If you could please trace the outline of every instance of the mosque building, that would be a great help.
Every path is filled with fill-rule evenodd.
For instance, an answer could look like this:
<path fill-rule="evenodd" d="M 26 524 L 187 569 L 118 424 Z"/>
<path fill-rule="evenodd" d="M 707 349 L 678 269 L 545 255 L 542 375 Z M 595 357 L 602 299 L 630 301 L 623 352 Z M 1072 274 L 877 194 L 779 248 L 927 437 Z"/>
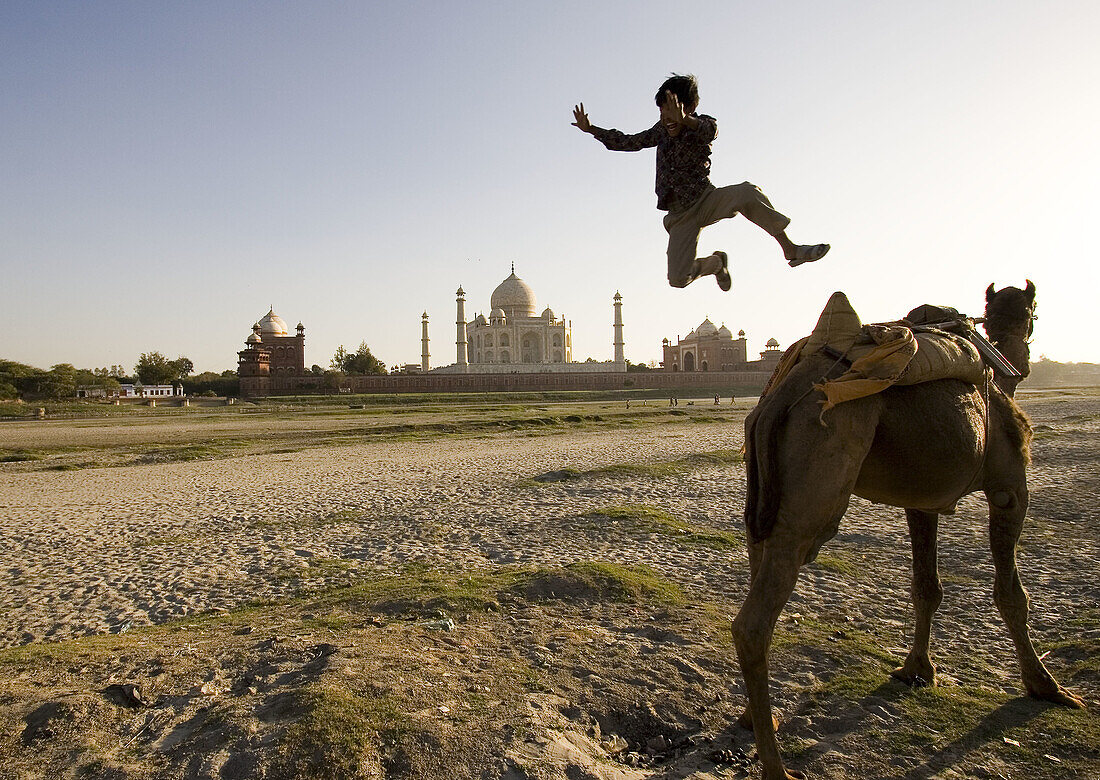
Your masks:
<path fill-rule="evenodd" d="M 431 373 L 463 373 L 470 374 L 515 373 L 626 372 L 620 293 L 614 295 L 614 360 L 602 362 L 573 362 L 571 323 L 548 307 L 538 313 L 536 297 L 531 287 L 516 275 L 513 264 L 511 274 L 498 285 L 491 295 L 489 316 L 479 313 L 467 322 L 465 310 L 465 292 L 460 286 L 456 292 L 456 359 L 454 364 L 431 369 Z M 427 314 L 423 316 L 422 339 L 423 368 L 427 370 L 428 341 L 427 332 Z"/>
<path fill-rule="evenodd" d="M 247 387 L 248 394 L 259 394 L 297 389 L 301 383 L 300 378 L 305 375 L 305 328 L 300 322 L 296 327 L 296 335 L 290 335 L 285 321 L 274 312 L 272 307 L 252 328 L 252 334 L 246 339 L 246 348 L 238 353 L 238 374 L 241 379 L 243 392 Z"/>
<path fill-rule="evenodd" d="M 751 366 L 760 370 L 769 370 L 777 364 L 781 356 L 778 343 L 774 338 L 768 340 L 765 351 L 760 354 L 760 360 L 750 364 L 748 360 L 746 335 L 744 330 L 740 330 L 736 339 L 725 325 L 717 328 L 708 317 L 682 339 L 678 337 L 675 345 L 666 338 L 662 341 L 663 351 L 662 365 L 665 371 L 679 372 L 742 371 Z"/>

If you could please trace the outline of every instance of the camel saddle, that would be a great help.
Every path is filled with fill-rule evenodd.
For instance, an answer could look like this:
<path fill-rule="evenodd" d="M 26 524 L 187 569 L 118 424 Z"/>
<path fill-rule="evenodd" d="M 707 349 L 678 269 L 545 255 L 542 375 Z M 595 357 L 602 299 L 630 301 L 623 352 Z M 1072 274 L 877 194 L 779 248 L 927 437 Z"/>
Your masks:
<path fill-rule="evenodd" d="M 825 394 L 824 411 L 840 403 L 881 392 L 894 385 L 911 385 L 943 379 L 955 379 L 977 385 L 985 383 L 987 375 L 981 352 L 971 339 L 976 334 L 973 321 L 951 308 L 927 305 L 916 308 L 898 322 L 863 325 L 843 292 L 835 292 L 830 298 L 812 333 L 787 349 L 764 393 L 774 387 L 803 358 L 819 353 L 833 358 L 847 369 L 839 378 L 825 380 L 814 387 Z"/>

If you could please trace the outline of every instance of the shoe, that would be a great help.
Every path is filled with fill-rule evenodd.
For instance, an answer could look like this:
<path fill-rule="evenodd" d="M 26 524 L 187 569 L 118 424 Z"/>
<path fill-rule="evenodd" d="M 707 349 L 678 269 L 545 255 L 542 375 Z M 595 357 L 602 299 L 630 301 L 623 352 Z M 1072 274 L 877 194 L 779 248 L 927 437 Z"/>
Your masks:
<path fill-rule="evenodd" d="M 788 259 L 789 266 L 793 268 L 805 263 L 814 262 L 822 258 L 830 249 L 830 244 L 818 244 L 816 245 L 799 245 L 795 247 L 795 252 L 794 257 Z"/>
<path fill-rule="evenodd" d="M 713 253 L 721 262 L 721 266 L 715 273 L 716 280 L 719 287 L 722 291 L 730 291 L 732 284 L 732 280 L 728 268 L 728 254 L 722 251 L 717 251 Z"/>

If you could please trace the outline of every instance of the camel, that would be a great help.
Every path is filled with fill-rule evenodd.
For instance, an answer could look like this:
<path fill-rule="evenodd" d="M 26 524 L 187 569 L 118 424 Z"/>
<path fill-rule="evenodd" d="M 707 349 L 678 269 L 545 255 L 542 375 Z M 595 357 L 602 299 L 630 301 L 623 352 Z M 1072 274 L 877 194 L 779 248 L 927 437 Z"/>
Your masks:
<path fill-rule="evenodd" d="M 981 387 L 950 378 L 909 386 L 895 385 L 883 392 L 840 404 L 822 415 L 815 383 L 844 371 L 835 359 L 819 353 L 803 358 L 786 377 L 766 394 L 745 421 L 748 486 L 745 515 L 751 580 L 748 594 L 731 627 L 749 704 L 741 723 L 753 729 L 765 780 L 786 780 L 805 777 L 784 767 L 777 743 L 769 695 L 768 654 L 776 622 L 795 586 L 800 567 L 814 560 L 821 545 L 834 536 L 852 495 L 905 509 L 912 546 L 913 570 L 911 592 L 915 614 L 915 635 L 911 651 L 893 676 L 911 684 L 935 684 L 936 668 L 930 657 L 931 624 L 943 594 L 937 567 L 936 537 L 939 514 L 952 514 L 959 498 L 983 490 L 989 506 L 991 547 L 995 568 L 994 599 L 1014 644 L 1028 695 L 1079 709 L 1085 702 L 1059 685 L 1035 652 L 1027 627 L 1029 600 L 1019 578 L 1015 552 L 1029 502 L 1026 477 L 1031 433 L 1030 422 L 1012 398 L 1017 380 L 1005 383 L 1004 390 L 988 381 Z M 987 289 L 987 332 L 1014 363 L 1024 356 L 1034 310 L 1035 288 L 1029 280 L 1026 288 Z"/>

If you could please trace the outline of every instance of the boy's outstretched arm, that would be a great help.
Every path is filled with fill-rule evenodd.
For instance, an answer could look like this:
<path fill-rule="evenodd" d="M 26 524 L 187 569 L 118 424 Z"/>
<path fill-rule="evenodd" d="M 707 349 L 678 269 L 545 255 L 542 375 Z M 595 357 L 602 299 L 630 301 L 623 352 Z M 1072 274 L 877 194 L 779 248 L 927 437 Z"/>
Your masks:
<path fill-rule="evenodd" d="M 614 151 L 638 151 L 645 148 L 656 146 L 658 141 L 658 134 L 661 129 L 660 123 L 641 133 L 628 135 L 616 130 L 606 130 L 590 123 L 582 102 L 574 107 L 573 112 L 575 121 L 571 124 L 584 132 L 592 135 L 607 148 Z"/>

